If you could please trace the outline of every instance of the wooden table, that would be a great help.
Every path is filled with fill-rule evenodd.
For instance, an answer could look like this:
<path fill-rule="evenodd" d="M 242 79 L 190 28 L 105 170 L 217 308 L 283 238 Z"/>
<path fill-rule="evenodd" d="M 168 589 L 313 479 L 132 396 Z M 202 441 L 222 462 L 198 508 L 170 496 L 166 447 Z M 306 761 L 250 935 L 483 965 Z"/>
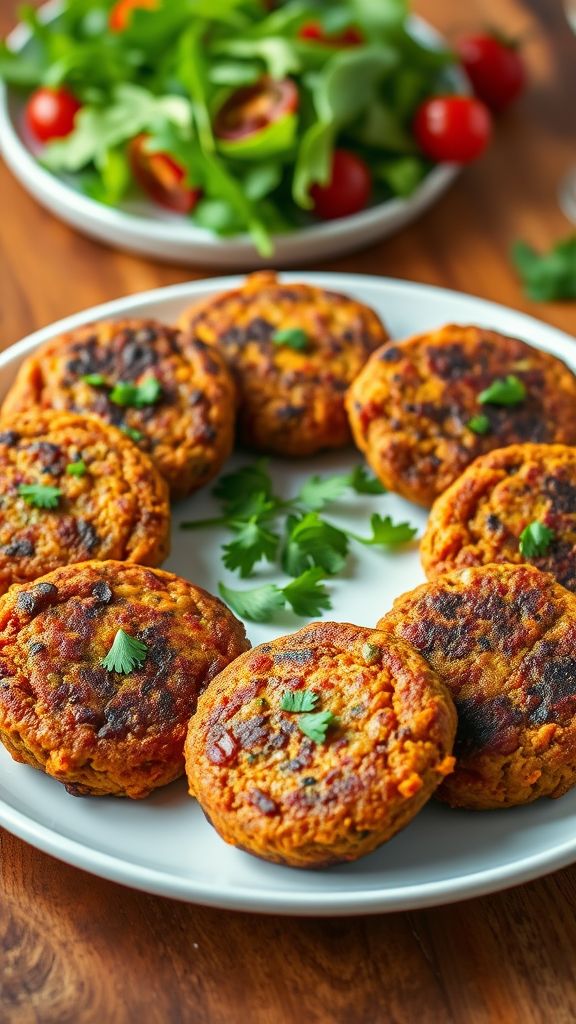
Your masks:
<path fill-rule="evenodd" d="M 482 1022 L 562 1024 L 576 1020 L 576 867 L 506 893 L 444 908 L 386 916 L 333 920 L 284 919 L 211 910 L 134 892 L 67 867 L 0 830 L 0 1024 L 113 1024 L 117 1022 L 223 1024 L 249 1020 L 253 1024 L 323 1024 Z M 569 230 L 557 206 L 557 184 L 575 159 L 576 44 L 563 19 L 558 0 L 498 0 L 487 19 L 485 1 L 420 0 L 416 8 L 450 36 L 496 18 L 507 31 L 525 33 L 533 87 L 514 112 L 501 119 L 490 155 L 467 171 L 436 208 L 393 240 L 317 269 L 368 272 L 434 283 L 470 292 L 523 309 L 569 331 L 576 327 L 575 304 L 535 306 L 524 299 L 506 253 L 518 236 L 545 247 Z M 108 299 L 206 274 L 117 253 L 73 233 L 34 203 L 4 169 L 0 167 L 0 308 L 2 346 L 55 319 Z M 0 0 L 0 32 L 10 27 L 16 0 Z"/>

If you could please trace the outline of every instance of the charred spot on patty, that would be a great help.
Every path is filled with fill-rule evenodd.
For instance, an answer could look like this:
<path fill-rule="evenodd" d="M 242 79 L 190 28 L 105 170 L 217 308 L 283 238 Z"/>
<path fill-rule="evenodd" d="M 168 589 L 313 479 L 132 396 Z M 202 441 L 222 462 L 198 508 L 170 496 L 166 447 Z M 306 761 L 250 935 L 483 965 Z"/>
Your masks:
<path fill-rule="evenodd" d="M 35 546 L 32 541 L 26 538 L 14 540 L 0 549 L 9 557 L 25 558 L 33 556 L 35 552 Z"/>
<path fill-rule="evenodd" d="M 0 432 L 0 444 L 5 445 L 11 447 L 17 444 L 20 439 L 20 434 L 13 430 L 9 430 Z"/>
<path fill-rule="evenodd" d="M 461 344 L 454 343 L 439 347 L 430 346 L 427 350 L 427 355 L 430 368 L 432 372 L 444 380 L 454 380 L 465 375 L 472 367 L 470 357 Z"/>
<path fill-rule="evenodd" d="M 102 580 L 94 584 L 91 589 L 91 594 L 97 600 L 99 604 L 106 605 L 110 603 L 113 597 L 113 593 L 111 587 L 106 581 Z"/>
<path fill-rule="evenodd" d="M 41 582 L 28 591 L 21 591 L 18 595 L 16 604 L 19 610 L 27 613 L 31 615 L 35 615 L 55 602 L 58 596 L 58 589 L 54 584 Z"/>
<path fill-rule="evenodd" d="M 568 480 L 557 476 L 547 476 L 544 480 L 543 484 L 544 492 L 550 499 L 552 509 L 556 512 L 571 514 L 576 513 L 576 484 L 572 483 Z"/>

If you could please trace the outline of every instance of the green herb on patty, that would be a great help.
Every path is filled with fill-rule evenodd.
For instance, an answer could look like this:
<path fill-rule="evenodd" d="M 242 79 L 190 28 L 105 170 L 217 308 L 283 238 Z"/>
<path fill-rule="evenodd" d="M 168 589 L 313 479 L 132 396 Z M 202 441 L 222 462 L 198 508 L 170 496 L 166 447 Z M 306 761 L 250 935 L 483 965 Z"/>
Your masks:
<path fill-rule="evenodd" d="M 148 647 L 144 642 L 128 634 L 124 630 L 118 629 L 111 647 L 107 655 L 99 662 L 108 671 L 123 674 L 128 674 L 136 668 L 141 668 L 146 658 Z"/>
<path fill-rule="evenodd" d="M 554 531 L 536 519 L 530 523 L 522 532 L 519 539 L 519 549 L 522 555 L 527 558 L 533 558 L 545 555 L 556 535 Z"/>
<path fill-rule="evenodd" d="M 21 484 L 18 488 L 18 493 L 28 504 L 37 508 L 50 509 L 55 509 L 58 505 L 62 492 L 60 488 L 47 485 L 35 484 Z"/>
<path fill-rule="evenodd" d="M 527 392 L 524 384 L 516 375 L 508 375 L 507 377 L 494 380 L 490 386 L 478 395 L 478 400 L 480 404 L 490 404 L 500 406 L 515 406 L 521 403 L 526 398 Z"/>

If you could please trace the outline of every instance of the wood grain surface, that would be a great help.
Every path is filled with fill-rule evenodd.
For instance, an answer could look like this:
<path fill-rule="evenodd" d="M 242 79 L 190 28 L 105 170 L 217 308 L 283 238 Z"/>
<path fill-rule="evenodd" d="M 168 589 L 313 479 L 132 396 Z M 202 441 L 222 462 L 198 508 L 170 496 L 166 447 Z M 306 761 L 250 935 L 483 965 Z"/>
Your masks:
<path fill-rule="evenodd" d="M 0 1024 L 108 1024 L 137 1021 L 141 1024 L 293 1024 L 374 1024 L 425 1024 L 503 1022 L 507 1024 L 561 1024 L 576 1021 L 576 867 L 509 892 L 434 910 L 377 917 L 334 920 L 285 919 L 209 910 L 133 892 L 65 866 L 0 830 Z M 576 329 L 576 305 L 535 305 L 524 299 L 507 255 L 511 242 L 520 236 L 543 248 L 570 230 L 557 205 L 557 184 L 576 156 L 576 38 L 569 33 L 559 0 L 422 0 L 414 6 L 450 37 L 488 21 L 525 36 L 532 88 L 515 110 L 500 120 L 491 152 L 464 175 L 435 209 L 395 238 L 356 255 L 314 268 L 366 272 L 429 282 L 467 291 L 523 309 L 573 333 Z M 0 342 L 4 347 L 32 330 L 84 307 L 141 290 L 207 275 L 202 268 L 186 269 L 118 253 L 75 234 L 38 206 L 0 166 Z M 16 0 L 0 0 L 0 32 L 13 25 Z"/>

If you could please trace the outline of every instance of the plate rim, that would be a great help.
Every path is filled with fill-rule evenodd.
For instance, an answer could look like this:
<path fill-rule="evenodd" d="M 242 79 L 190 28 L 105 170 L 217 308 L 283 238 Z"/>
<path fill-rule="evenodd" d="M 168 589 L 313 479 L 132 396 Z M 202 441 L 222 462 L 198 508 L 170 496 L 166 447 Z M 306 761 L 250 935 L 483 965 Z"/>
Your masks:
<path fill-rule="evenodd" d="M 66 863 L 108 880 L 150 893 L 223 909 L 275 914 L 313 916 L 342 916 L 411 910 L 452 903 L 519 885 L 569 865 L 576 860 L 576 836 L 538 852 L 496 866 L 435 881 L 386 888 L 385 877 L 382 885 L 363 890 L 321 891 L 259 889 L 243 883 L 241 891 L 227 881 L 207 884 L 129 861 L 124 857 L 110 854 L 63 835 L 21 812 L 0 796 L 0 826 L 42 851 Z M 192 301 L 199 295 L 235 287 L 245 279 L 245 274 L 199 279 L 128 295 L 85 309 L 43 327 L 0 352 L 0 370 L 5 369 L 44 342 L 58 334 L 94 320 L 133 314 L 142 306 Z M 305 274 L 309 282 L 330 289 L 354 292 L 355 288 L 379 292 L 384 304 L 387 291 L 399 291 L 409 297 L 415 293 L 436 298 L 472 300 L 478 307 L 480 318 L 510 314 L 517 318 L 520 333 L 524 323 L 541 330 L 554 342 L 576 344 L 568 333 L 524 312 L 471 294 L 433 285 L 375 275 L 318 271 Z M 299 281 L 303 272 L 291 271 L 280 275 L 288 283 Z"/>

